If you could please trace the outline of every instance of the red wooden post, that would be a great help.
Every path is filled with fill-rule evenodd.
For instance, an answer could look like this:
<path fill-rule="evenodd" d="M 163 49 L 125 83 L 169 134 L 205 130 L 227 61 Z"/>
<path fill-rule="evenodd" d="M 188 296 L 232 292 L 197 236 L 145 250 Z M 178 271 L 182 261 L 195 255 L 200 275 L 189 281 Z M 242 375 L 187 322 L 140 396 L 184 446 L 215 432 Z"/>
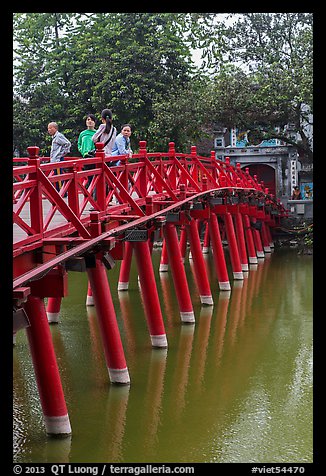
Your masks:
<path fill-rule="evenodd" d="M 231 214 L 228 211 L 224 216 L 226 230 L 227 240 L 228 241 L 231 263 L 233 271 L 233 275 L 234 279 L 244 279 L 240 260 L 238 248 L 235 235 L 233 223 Z"/>
<path fill-rule="evenodd" d="M 90 283 L 88 280 L 88 285 L 86 301 L 86 306 L 94 306 L 94 300 Z"/>
<path fill-rule="evenodd" d="M 97 314 L 107 367 L 111 383 L 129 384 L 130 380 L 123 349 L 110 289 L 109 283 L 107 278 L 106 269 L 101 260 L 101 253 L 93 257 L 95 261 L 93 267 L 87 267 L 88 276 L 91 287 Z M 99 219 L 99 212 L 90 212 L 91 222 L 91 231 L 92 237 L 98 236 L 101 231 L 101 223 Z"/>
<path fill-rule="evenodd" d="M 100 260 L 96 257 L 96 263 L 95 267 L 86 269 L 87 271 L 93 294 L 104 350 L 107 367 L 111 383 L 129 384 L 130 380 L 118 326 L 116 316 L 106 272 L 106 268 Z"/>
<path fill-rule="evenodd" d="M 79 215 L 79 209 L 78 188 L 78 178 L 77 174 L 78 170 L 77 163 L 74 163 L 72 168 L 73 178 L 68 188 L 68 204 L 69 206 L 78 217 Z"/>
<path fill-rule="evenodd" d="M 209 253 L 210 242 L 209 227 L 208 222 L 206 222 L 205 227 L 205 229 L 204 238 L 202 251 L 204 255 L 205 254 Z"/>
<path fill-rule="evenodd" d="M 211 151 L 211 171 L 210 169 L 211 174 L 217 182 L 218 176 L 216 166 L 216 155 L 215 151 Z"/>
<path fill-rule="evenodd" d="M 139 280 L 144 301 L 145 311 L 152 344 L 153 347 L 167 347 L 167 341 L 160 304 L 154 274 L 148 242 L 144 241 L 145 242 L 134 242 L 133 246 L 137 263 L 139 276 Z"/>
<path fill-rule="evenodd" d="M 192 219 L 187 227 L 187 231 L 188 233 L 194 268 L 197 285 L 199 290 L 201 303 L 207 305 L 214 305 L 213 301 L 210 287 L 206 269 L 205 261 L 202 254 L 198 229 L 196 224 L 196 220 Z"/>
<path fill-rule="evenodd" d="M 234 217 L 236 234 L 238 246 L 240 259 L 241 263 L 242 271 L 247 271 L 249 270 L 247 254 L 245 242 L 245 238 L 244 234 L 242 217 L 240 213 L 236 213 Z"/>
<path fill-rule="evenodd" d="M 257 228 L 253 228 L 253 232 L 252 230 L 254 242 L 255 245 L 257 258 L 264 258 L 265 256 L 262 245 L 260 232 Z M 252 223 L 255 225 L 257 223 L 257 219 L 254 217 L 252 217 Z"/>
<path fill-rule="evenodd" d="M 176 166 L 174 162 L 175 160 L 175 143 L 173 142 L 169 142 L 168 147 L 169 145 L 169 149 L 168 151 L 170 162 L 171 160 L 169 179 L 169 184 L 173 191 L 175 191 L 177 187 L 176 183 L 176 179 L 177 173 Z"/>
<path fill-rule="evenodd" d="M 271 232 L 270 226 L 267 223 L 266 225 L 266 229 L 269 241 L 270 248 L 274 248 L 274 244 Z"/>
<path fill-rule="evenodd" d="M 165 238 L 163 238 L 163 242 L 161 255 L 159 271 L 161 272 L 165 272 L 168 271 L 168 255 L 167 251 L 166 242 Z"/>
<path fill-rule="evenodd" d="M 106 204 L 106 190 L 104 170 L 105 154 L 104 148 L 104 143 L 100 142 L 95 144 L 96 150 L 95 157 L 102 163 L 96 164 L 96 168 L 102 168 L 102 172 L 99 177 L 96 187 L 96 201 L 99 206 L 100 210 L 105 210 Z"/>
<path fill-rule="evenodd" d="M 121 291 L 128 290 L 129 284 L 129 280 L 130 272 L 132 257 L 132 246 L 130 242 L 125 242 L 124 245 L 125 246 L 124 251 L 124 256 L 122 261 L 121 262 L 119 277 L 118 286 L 118 291 Z"/>
<path fill-rule="evenodd" d="M 270 242 L 267 230 L 267 226 L 265 222 L 263 220 L 262 222 L 261 235 L 262 239 L 263 249 L 265 253 L 270 253 L 271 251 Z"/>
<path fill-rule="evenodd" d="M 141 154 L 140 161 L 141 162 L 143 162 L 142 167 L 139 174 L 138 183 L 138 188 L 140 191 L 141 197 L 146 197 L 147 193 L 147 174 L 146 169 L 147 171 L 146 163 L 145 161 L 147 157 L 146 141 L 139 141 L 139 154 Z"/>
<path fill-rule="evenodd" d="M 179 306 L 181 321 L 185 323 L 194 323 L 195 321 L 193 309 L 185 272 L 183 264 L 176 230 L 174 224 L 167 222 L 164 228 L 166 243 L 171 270 Z"/>
<path fill-rule="evenodd" d="M 31 180 L 36 180 L 36 184 L 31 193 L 30 198 L 30 212 L 31 228 L 37 233 L 43 233 L 43 218 L 42 195 L 41 183 L 38 179 L 37 171 L 40 166 L 40 159 L 38 156 L 39 151 L 39 147 L 33 146 L 27 148 L 29 155 L 28 165 L 36 166 L 36 173 L 30 173 L 29 178 Z"/>
<path fill-rule="evenodd" d="M 49 297 L 48 299 L 46 311 L 47 317 L 49 323 L 57 323 L 59 322 L 60 312 L 62 297 Z"/>
<path fill-rule="evenodd" d="M 231 290 L 226 264 L 222 242 L 218 223 L 216 213 L 211 213 L 208 221 L 211 244 L 212 245 L 214 262 L 220 290 L 224 290 L 227 291 Z"/>
<path fill-rule="evenodd" d="M 256 253 L 252 232 L 250 224 L 250 220 L 248 215 L 244 213 L 243 218 L 244 231 L 245 233 L 246 241 L 248 252 L 248 256 L 249 264 L 256 264 L 258 263 Z"/>
<path fill-rule="evenodd" d="M 26 330 L 32 358 L 43 413 L 46 432 L 51 435 L 58 435 L 62 436 L 71 434 L 71 427 L 61 382 L 50 330 L 43 301 L 41 298 L 29 295 L 24 307 L 29 319 L 30 325 Z"/>
<path fill-rule="evenodd" d="M 187 245 L 187 231 L 184 225 L 181 226 L 180 235 L 180 239 L 179 243 L 182 259 L 183 263 L 185 260 Z"/>

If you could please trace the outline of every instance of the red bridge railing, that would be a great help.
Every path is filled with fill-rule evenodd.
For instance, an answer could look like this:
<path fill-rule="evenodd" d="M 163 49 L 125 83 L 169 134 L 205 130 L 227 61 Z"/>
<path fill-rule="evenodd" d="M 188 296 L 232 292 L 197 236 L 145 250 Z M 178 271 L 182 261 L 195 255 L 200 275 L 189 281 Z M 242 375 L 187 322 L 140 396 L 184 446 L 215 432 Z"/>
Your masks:
<path fill-rule="evenodd" d="M 250 176 L 248 169 L 242 170 L 239 163 L 234 167 L 227 161 L 216 160 L 214 151 L 209 158 L 199 156 L 194 146 L 189 153 L 177 153 L 171 141 L 168 152 L 147 153 L 145 141 L 141 141 L 139 152 L 131 157 L 106 157 L 101 143 L 96 144 L 96 157 L 89 159 L 66 157 L 63 162 L 53 164 L 43 157 L 38 157 L 38 147 L 28 147 L 29 156 L 26 165 L 14 165 L 13 170 L 14 277 L 13 288 L 13 315 L 14 333 L 26 327 L 47 433 L 64 436 L 72 433 L 48 322 L 58 322 L 61 299 L 67 295 L 67 274 L 68 270 L 88 272 L 88 288 L 86 305 L 95 305 L 97 313 L 109 377 L 112 383 L 131 383 L 106 273 L 113 265 L 115 260 L 121 260 L 118 290 L 128 290 L 131 256 L 135 254 L 148 329 L 153 347 L 167 347 L 167 341 L 151 258 L 154 233 L 159 232 L 163 244 L 160 271 L 165 272 L 170 266 L 182 323 L 195 323 L 195 317 L 182 259 L 188 240 L 192 256 L 196 281 L 201 304 L 210 306 L 214 304 L 203 255 L 210 243 L 220 291 L 231 290 L 223 245 L 226 239 L 234 279 L 244 279 L 243 272 L 249 270 L 249 263 L 255 265 L 265 252 L 271 252 L 272 240 L 270 229 L 278 225 L 280 219 L 286 212 L 282 206 L 255 177 Z M 204 228 L 204 243 L 201 247 L 199 228 Z M 48 300 L 46 309 L 43 298 Z M 119 165 L 112 165 L 119 159 Z"/>

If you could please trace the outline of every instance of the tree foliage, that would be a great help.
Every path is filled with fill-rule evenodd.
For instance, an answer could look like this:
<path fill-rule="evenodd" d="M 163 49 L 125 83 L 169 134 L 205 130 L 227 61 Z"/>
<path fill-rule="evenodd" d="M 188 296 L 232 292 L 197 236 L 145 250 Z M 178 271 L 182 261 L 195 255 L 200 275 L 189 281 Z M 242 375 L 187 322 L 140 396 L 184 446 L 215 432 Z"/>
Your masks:
<path fill-rule="evenodd" d="M 290 141 L 282 132 L 286 123 L 293 122 L 300 135 L 299 147 L 309 154 L 312 147 L 304 125 L 312 111 L 312 13 L 249 13 L 238 15 L 230 14 L 231 24 L 216 14 L 210 13 L 14 13 L 15 60 L 14 65 L 14 146 L 18 146 L 23 154 L 29 145 L 39 145 L 42 154 L 49 154 L 50 138 L 47 133 L 47 122 L 56 121 L 73 144 L 72 154 L 77 154 L 77 136 L 85 127 L 86 113 L 95 113 L 99 120 L 101 110 L 107 107 L 112 109 L 116 127 L 130 121 L 133 127 L 133 149 L 136 150 L 140 139 L 147 140 L 149 150 L 166 150 L 168 141 L 174 141 L 178 150 L 185 150 L 205 137 L 205 130 L 217 124 L 257 131 L 263 138 L 276 137 Z M 200 68 L 193 65 L 191 54 L 192 48 L 201 49 L 203 62 Z"/>

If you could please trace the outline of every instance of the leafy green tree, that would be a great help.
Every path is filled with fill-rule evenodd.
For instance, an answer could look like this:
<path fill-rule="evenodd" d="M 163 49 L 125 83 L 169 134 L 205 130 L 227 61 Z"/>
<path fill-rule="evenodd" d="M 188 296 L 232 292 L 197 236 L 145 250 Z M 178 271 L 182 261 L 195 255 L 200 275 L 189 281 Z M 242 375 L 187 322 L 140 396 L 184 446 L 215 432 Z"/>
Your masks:
<path fill-rule="evenodd" d="M 130 122 L 134 128 L 133 140 L 137 144 L 138 139 L 152 139 L 147 137 L 149 127 L 154 116 L 154 105 L 158 102 L 162 102 L 166 96 L 174 94 L 189 83 L 191 70 L 190 51 L 178 33 L 180 19 L 173 14 L 129 13 L 59 14 L 15 14 L 15 39 L 18 45 L 16 51 L 19 63 L 16 69 L 15 94 L 18 114 L 20 107 L 25 119 L 18 127 L 30 127 L 31 120 L 40 132 L 40 143 L 49 142 L 46 133 L 46 124 L 53 119 L 63 126 L 62 130 L 74 145 L 72 152 L 76 153 L 77 136 L 84 127 L 84 119 L 87 113 L 92 112 L 97 114 L 100 119 L 100 111 L 106 107 L 112 108 L 114 115 L 114 122 L 118 126 L 125 122 Z M 24 139 L 31 140 L 32 136 L 25 130 Z M 30 119 L 26 122 L 26 110 Z M 24 148 L 31 144 L 25 141 Z"/>
<path fill-rule="evenodd" d="M 242 127 L 251 130 L 260 132 L 262 138 L 279 138 L 287 142 L 297 144 L 311 159 L 312 155 L 312 139 L 307 133 L 307 129 L 313 109 L 313 40 L 313 15 L 309 13 L 248 13 L 235 16 L 237 20 L 223 31 L 224 41 L 218 44 L 223 47 L 223 54 L 214 55 L 213 47 L 215 43 L 214 36 L 210 36 L 212 40 L 204 49 L 211 52 L 209 67 L 214 69 L 215 76 L 210 88 L 215 101 L 211 104 L 213 116 L 225 125 Z M 295 141 L 283 134 L 283 128 L 288 123 L 293 123 L 300 136 L 300 141 Z M 279 128 L 279 132 L 274 128 Z"/>

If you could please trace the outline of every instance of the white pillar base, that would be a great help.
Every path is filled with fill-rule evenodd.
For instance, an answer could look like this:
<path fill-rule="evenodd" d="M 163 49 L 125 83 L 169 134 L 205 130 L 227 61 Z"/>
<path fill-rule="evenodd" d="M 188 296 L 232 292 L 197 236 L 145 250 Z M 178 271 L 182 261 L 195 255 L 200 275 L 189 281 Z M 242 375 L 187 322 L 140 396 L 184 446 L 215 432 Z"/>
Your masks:
<path fill-rule="evenodd" d="M 270 246 L 264 246 L 264 252 L 267 253 L 271 253 L 271 249 Z"/>
<path fill-rule="evenodd" d="M 231 290 L 231 286 L 229 281 L 225 281 L 227 282 L 219 282 L 219 287 L 221 291 L 229 291 Z"/>
<path fill-rule="evenodd" d="M 270 242 L 270 246 L 269 244 L 270 248 L 274 248 L 274 242 Z"/>
<path fill-rule="evenodd" d="M 192 257 L 192 254 L 190 250 L 188 257 L 189 261 L 190 260 L 194 259 Z"/>
<path fill-rule="evenodd" d="M 203 296 L 201 294 L 200 299 L 202 304 L 210 306 L 214 305 L 214 303 L 211 295 Z"/>
<path fill-rule="evenodd" d="M 264 258 L 265 256 L 264 251 L 257 251 L 256 254 L 257 254 L 257 258 Z"/>
<path fill-rule="evenodd" d="M 249 264 L 256 264 L 258 263 L 257 256 L 253 256 L 255 257 L 249 257 Z"/>
<path fill-rule="evenodd" d="M 167 348 L 168 346 L 167 337 L 166 339 L 166 334 L 161 334 L 163 335 L 151 335 L 151 342 L 153 347 Z"/>
<path fill-rule="evenodd" d="M 87 295 L 86 300 L 86 306 L 93 306 L 95 305 L 94 301 L 94 297 L 92 296 Z"/>
<path fill-rule="evenodd" d="M 111 383 L 125 384 L 129 384 L 130 380 L 129 373 L 127 368 L 121 369 L 112 369 L 108 368 L 108 371 Z"/>
<path fill-rule="evenodd" d="M 54 417 L 46 416 L 44 414 L 44 421 L 46 429 L 47 434 L 52 435 L 58 435 L 62 436 L 67 435 L 67 436 L 71 434 L 71 427 L 69 417 L 67 413 L 66 415 L 60 416 L 52 416 Z"/>
<path fill-rule="evenodd" d="M 242 270 L 243 271 L 245 272 L 249 270 L 249 268 L 248 263 L 243 263 L 245 264 L 241 264 Z"/>
<path fill-rule="evenodd" d="M 167 264 L 160 264 L 159 271 L 160 272 L 167 272 L 168 270 L 169 265 Z"/>
<path fill-rule="evenodd" d="M 202 250 L 203 255 L 204 254 L 208 254 L 209 252 L 209 247 L 203 247 Z"/>
<path fill-rule="evenodd" d="M 46 312 L 48 321 L 50 323 L 57 323 L 59 322 L 60 312 Z"/>
<path fill-rule="evenodd" d="M 240 272 L 233 272 L 233 276 L 235 280 L 243 280 L 244 278 L 242 271 Z"/>
<path fill-rule="evenodd" d="M 193 310 L 192 312 L 180 312 L 181 320 L 184 323 L 195 323 L 195 318 Z"/>
<path fill-rule="evenodd" d="M 124 291 L 128 290 L 129 284 L 129 282 L 118 282 L 118 291 Z"/>
<path fill-rule="evenodd" d="M 229 290 L 224 290 L 226 291 L 221 291 L 219 295 L 219 299 L 229 299 L 231 295 L 231 291 Z"/>

